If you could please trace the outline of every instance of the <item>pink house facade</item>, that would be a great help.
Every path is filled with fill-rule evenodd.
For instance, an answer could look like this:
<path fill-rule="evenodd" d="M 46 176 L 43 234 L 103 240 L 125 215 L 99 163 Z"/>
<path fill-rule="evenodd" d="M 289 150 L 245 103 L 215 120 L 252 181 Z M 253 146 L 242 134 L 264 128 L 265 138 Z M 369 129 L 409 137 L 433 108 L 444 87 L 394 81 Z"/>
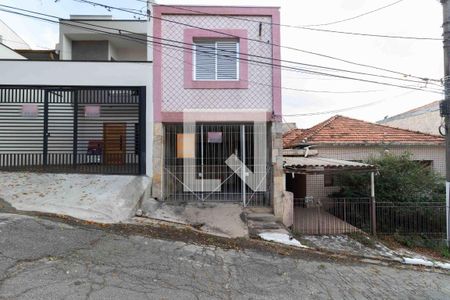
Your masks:
<path fill-rule="evenodd" d="M 280 23 L 279 9 L 274 7 L 160 6 L 153 7 L 153 54 L 154 58 L 153 81 L 154 143 L 153 196 L 164 200 L 241 201 L 246 205 L 273 205 L 282 194 L 281 97 L 281 69 L 276 66 L 280 64 L 280 28 L 276 24 Z"/>

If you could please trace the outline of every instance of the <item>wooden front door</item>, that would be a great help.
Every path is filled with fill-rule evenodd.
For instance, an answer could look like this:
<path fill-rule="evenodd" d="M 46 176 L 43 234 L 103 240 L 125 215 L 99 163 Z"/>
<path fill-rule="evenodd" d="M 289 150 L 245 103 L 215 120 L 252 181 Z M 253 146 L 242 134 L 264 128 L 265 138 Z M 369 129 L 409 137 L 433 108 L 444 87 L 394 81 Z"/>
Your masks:
<path fill-rule="evenodd" d="M 114 165 L 125 164 L 126 142 L 126 123 L 104 123 L 103 139 L 104 141 L 104 164 Z"/>

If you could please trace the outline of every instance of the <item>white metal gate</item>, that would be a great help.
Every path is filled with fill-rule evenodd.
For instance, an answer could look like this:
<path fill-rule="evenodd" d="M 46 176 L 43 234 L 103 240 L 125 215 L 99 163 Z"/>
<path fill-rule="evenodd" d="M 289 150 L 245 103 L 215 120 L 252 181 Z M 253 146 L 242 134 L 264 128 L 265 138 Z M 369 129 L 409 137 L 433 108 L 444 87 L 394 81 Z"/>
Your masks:
<path fill-rule="evenodd" d="M 268 149 L 266 139 L 267 131 L 264 126 L 259 126 L 252 124 L 206 124 L 187 125 L 175 124 L 165 124 L 165 131 L 164 176 L 163 183 L 165 200 L 180 201 L 205 201 L 242 202 L 244 206 L 251 205 L 270 205 L 270 163 L 268 163 Z M 265 138 L 259 139 L 263 134 Z"/>

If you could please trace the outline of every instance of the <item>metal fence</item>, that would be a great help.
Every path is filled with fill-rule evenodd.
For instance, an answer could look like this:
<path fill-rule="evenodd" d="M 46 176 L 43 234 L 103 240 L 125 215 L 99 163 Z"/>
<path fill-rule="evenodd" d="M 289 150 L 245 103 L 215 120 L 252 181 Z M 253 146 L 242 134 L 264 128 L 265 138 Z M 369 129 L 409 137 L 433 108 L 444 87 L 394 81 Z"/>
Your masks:
<path fill-rule="evenodd" d="M 258 134 L 266 135 L 267 131 L 261 132 L 255 129 L 252 124 L 196 124 L 187 132 L 184 124 L 165 124 L 164 176 L 163 180 L 164 198 L 168 201 L 204 201 L 241 202 L 248 206 L 265 206 L 270 205 L 271 193 L 271 167 L 266 156 L 262 162 L 255 161 L 255 139 Z M 244 164 L 233 169 L 228 162 L 231 157 L 235 157 Z M 248 182 L 252 177 L 257 179 L 254 186 Z M 258 145 L 267 152 L 267 145 Z"/>
<path fill-rule="evenodd" d="M 382 234 L 396 234 L 415 235 L 419 234 L 431 237 L 442 238 L 445 236 L 446 228 L 446 206 L 445 202 L 377 202 L 376 205 L 377 227 L 377 233 Z"/>
<path fill-rule="evenodd" d="M 356 232 L 363 232 L 372 233 L 375 225 L 376 233 L 382 235 L 390 235 L 394 234 L 407 235 L 422 235 L 434 238 L 440 238 L 445 236 L 446 224 L 446 206 L 445 202 L 375 202 L 375 212 L 373 210 L 370 198 L 334 198 L 316 199 L 302 198 L 300 199 L 294 199 L 294 230 L 302 234 L 342 234 Z"/>
<path fill-rule="evenodd" d="M 145 88 L 75 87 L 0 87 L 0 171 L 29 171 L 122 174 L 145 174 Z"/>
<path fill-rule="evenodd" d="M 303 234 L 334 235 L 365 231 L 371 232 L 371 203 L 370 198 L 355 198 L 317 199 L 303 198 L 301 199 L 294 199 L 294 231 Z"/>

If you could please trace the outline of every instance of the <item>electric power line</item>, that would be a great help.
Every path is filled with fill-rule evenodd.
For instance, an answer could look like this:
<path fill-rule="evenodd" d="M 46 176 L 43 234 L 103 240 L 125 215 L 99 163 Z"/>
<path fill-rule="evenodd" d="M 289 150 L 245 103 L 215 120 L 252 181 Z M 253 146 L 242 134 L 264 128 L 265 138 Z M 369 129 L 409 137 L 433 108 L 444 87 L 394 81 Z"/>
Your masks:
<path fill-rule="evenodd" d="M 352 20 L 371 14 L 390 7 L 395 5 L 399 3 L 405 1 L 403 0 L 399 0 L 389 4 L 370 11 L 357 15 L 352 17 L 339 20 L 326 23 L 318 24 L 307 25 L 303 25 L 303 27 L 315 27 L 332 25 L 348 21 Z M 136 0 L 139 1 L 141 0 Z"/>
<path fill-rule="evenodd" d="M 272 43 L 267 43 L 263 41 L 257 39 L 245 38 L 247 40 L 265 44 L 267 44 L 291 50 L 327 58 L 347 63 L 356 65 L 375 69 L 387 72 L 395 73 L 402 76 L 407 77 L 413 77 L 427 82 L 430 81 L 440 82 L 440 79 L 431 79 L 423 77 L 410 75 L 403 72 L 400 72 L 378 67 L 372 66 L 365 64 L 357 63 L 323 54 L 313 52 L 293 47 L 280 45 Z M 87 0 L 73 0 L 73 1 L 83 3 L 90 4 L 90 5 L 103 7 L 109 10 L 113 9 L 126 12 L 133 14 L 137 14 L 129 9 L 120 8 L 96 2 Z M 159 17 L 152 16 L 152 18 L 181 25 L 188 26 L 194 28 L 201 29 L 233 37 L 236 37 L 226 33 L 211 29 L 204 28 L 181 22 L 166 19 Z M 224 15 L 224 17 L 233 19 L 244 20 L 250 22 L 263 23 L 271 25 L 286 26 L 292 26 L 268 22 L 262 22 L 254 20 L 239 17 Z M 165 5 L 160 5 L 197 13 L 205 14 L 204 12 L 177 6 Z M 138 15 L 148 17 L 147 14 L 138 13 Z M 216 16 L 214 14 L 206 13 L 208 15 Z"/>
<path fill-rule="evenodd" d="M 228 16 L 228 15 L 224 17 L 233 19 L 245 21 L 250 22 L 267 24 L 273 26 L 273 25 L 283 27 L 295 28 L 315 31 L 333 33 L 351 35 L 382 38 L 400 39 L 415 40 L 419 40 L 442 41 L 442 38 L 426 37 L 405 36 L 397 35 L 375 34 L 342 31 L 314 28 L 298 25 L 294 25 L 284 24 L 269 22 L 253 20 L 245 18 L 233 16 Z M 187 11 L 199 13 L 204 14 L 205 12 L 195 10 L 184 7 L 168 5 L 160 5 L 165 6 Z M 92 2 L 87 0 L 75 0 L 73 1 L 86 2 Z M 216 15 L 214 14 L 210 14 L 206 13 L 206 14 L 211 15 Z"/>
<path fill-rule="evenodd" d="M 91 28 L 86 27 L 53 20 L 51 20 L 21 13 L 17 13 L 17 14 L 30 17 L 39 19 L 45 21 L 71 26 L 102 33 L 107 35 L 118 36 L 123 39 L 144 44 L 147 44 L 148 41 L 125 36 L 98 30 Z M 281 88 L 281 89 L 305 92 L 329 93 L 334 93 L 333 91 L 313 90 L 301 89 L 279 86 L 275 86 L 271 85 L 269 87 Z M 335 93 L 358 93 L 371 92 L 373 91 L 349 91 L 347 92 L 344 91 Z M 268 84 L 261 83 L 254 81 L 244 80 L 247 82 L 263 86 L 269 86 Z M 16 12 L 0 9 L 2 11 L 12 13 Z M 167 45 L 165 45 L 161 43 L 162 47 Z M 168 45 L 170 48 L 173 45 Z M 113 27 L 109 29 L 114 29 Z M 88 24 L 91 25 L 93 24 Z M 182 51 L 184 50 L 179 50 Z"/>
<path fill-rule="evenodd" d="M 375 101 L 361 105 L 344 108 L 335 110 L 326 111 L 322 111 L 310 113 L 298 114 L 289 114 L 275 115 L 279 117 L 281 117 L 285 121 L 284 117 L 291 117 L 312 116 L 321 115 L 335 113 L 339 113 L 353 110 L 368 107 L 384 102 L 388 100 L 393 99 L 410 94 L 418 91 L 416 90 L 411 90 L 392 97 L 386 97 L 380 100 Z M 187 63 L 189 62 L 184 62 L 184 60 L 178 58 L 170 55 L 168 55 L 175 59 L 182 61 L 181 62 Z M 265 86 L 267 84 L 257 83 L 258 84 Z M 153 49 L 157 52 L 159 50 Z M 194 65 L 190 63 L 189 63 L 189 64 Z M 272 87 L 274 86 L 269 85 Z"/>
<path fill-rule="evenodd" d="M 283 117 L 299 117 L 312 116 L 328 114 L 332 114 L 349 111 L 362 108 L 368 107 L 396 98 L 412 93 L 417 91 L 408 91 L 406 92 L 392 97 L 388 97 L 368 103 L 360 105 L 348 107 L 340 109 L 325 111 L 314 112 L 297 114 L 283 114 Z"/>
<path fill-rule="evenodd" d="M 369 73 L 329 67 L 304 63 L 293 61 L 288 60 L 274 59 L 271 57 L 266 57 L 258 55 L 243 53 L 237 51 L 223 50 L 221 51 L 224 52 L 243 55 L 248 56 L 255 58 L 262 59 L 279 61 L 280 63 L 284 62 L 286 63 L 299 65 L 321 69 L 324 69 L 328 71 L 334 71 L 354 74 L 387 79 L 391 79 L 401 81 L 416 83 L 424 83 L 420 81 L 410 79 L 393 77 L 393 76 L 382 75 Z M 173 42 L 191 47 L 193 44 L 159 37 L 155 37 L 150 35 L 146 35 L 154 40 L 155 38 L 164 41 Z M 59 18 L 56 16 L 50 15 L 37 12 L 33 11 L 5 5 L 0 5 L 6 7 L 41 15 L 54 18 Z M 124 32 L 136 35 L 143 35 L 138 33 L 125 30 L 119 30 L 120 33 Z M 92 3 L 97 3 L 92 1 L 84 0 L 75 0 L 73 1 L 87 3 L 93 5 Z M 109 29 L 118 30 L 116 28 L 106 27 L 108 26 L 94 25 L 97 27 Z M 252 60 L 248 60 L 246 61 L 262 64 L 263 62 Z M 286 66 L 280 66 L 285 69 L 296 71 L 295 69 L 290 68 Z M 95 26 L 88 23 L 77 22 L 79 23 L 91 26 Z M 114 9 L 115 8 L 105 5 L 105 7 Z M 209 47 L 203 46 L 203 48 L 211 48 Z M 266 63 L 265 64 L 269 66 L 273 66 Z M 204 29 L 201 27 L 195 27 L 197 28 Z M 124 8 L 117 8 L 122 10 Z M 247 60 L 245 59 L 239 58 L 242 60 Z M 234 35 L 230 35 L 234 37 Z M 100 5 L 102 4 L 95 4 Z"/>
<path fill-rule="evenodd" d="M 288 115 L 282 115 L 287 117 L 298 116 L 309 116 L 323 114 L 327 114 L 341 112 L 365 107 L 370 106 L 383 101 L 385 101 L 388 99 L 383 99 L 385 100 L 381 100 L 375 101 L 367 104 L 346 108 L 340 109 L 338 110 L 326 111 L 311 113 L 302 114 Z M 90 30 L 97 31 L 99 30 L 96 30 L 80 26 L 62 23 L 58 21 L 55 21 L 37 17 L 29 15 L 25 15 L 25 16 L 27 16 L 44 20 L 51 22 L 72 26 L 84 28 Z M 403 95 L 409 93 L 414 92 L 416 89 L 415 90 L 406 92 L 407 93 L 400 94 Z M 0 9 L 2 11 L 11 12 L 6 10 Z M 122 38 L 126 38 L 127 37 L 121 36 Z M 393 97 L 395 98 L 399 96 L 401 96 L 400 95 Z M 273 88 L 275 86 L 269 85 Z M 20 15 L 24 15 L 24 14 L 19 13 Z M 136 39 L 135 42 L 137 42 Z M 115 28 L 110 28 L 113 29 Z"/>
<path fill-rule="evenodd" d="M 29 15 L 13 11 L 2 9 L 2 11 L 13 13 L 46 21 L 70 26 L 81 27 L 81 28 L 109 35 L 118 36 L 125 39 L 143 43 L 148 43 L 147 39 L 144 40 L 131 37 L 124 36 L 120 33 L 118 34 L 112 33 L 78 25 L 52 20 L 47 19 L 31 15 Z M 314 74 L 319 74 L 323 75 L 332 76 L 365 82 L 372 83 L 381 84 L 383 85 L 397 87 L 423 91 L 441 93 L 436 91 L 430 90 L 425 90 L 422 88 L 392 84 L 384 82 L 380 82 L 358 78 L 354 78 L 350 77 L 337 75 L 314 71 L 294 68 L 299 71 L 308 72 Z M 192 49 L 177 46 L 153 41 L 154 43 L 162 45 L 171 47 L 180 48 L 186 50 L 192 51 Z M 82 23 L 81 21 L 76 23 L 80 23 L 95 27 L 99 27 L 97 25 Z M 299 90 L 291 88 L 281 87 L 272 86 L 276 88 L 281 88 L 295 90 Z M 117 31 L 122 31 L 116 28 L 106 27 L 109 29 Z M 30 11 L 29 12 L 42 15 L 46 14 Z M 282 67 L 282 66 L 266 63 L 266 64 L 278 67 Z M 58 18 L 57 16 L 46 15 L 51 17 Z M 23 10 L 22 8 L 18 10 Z M 1 6 L 5 5 L 0 5 Z"/>

